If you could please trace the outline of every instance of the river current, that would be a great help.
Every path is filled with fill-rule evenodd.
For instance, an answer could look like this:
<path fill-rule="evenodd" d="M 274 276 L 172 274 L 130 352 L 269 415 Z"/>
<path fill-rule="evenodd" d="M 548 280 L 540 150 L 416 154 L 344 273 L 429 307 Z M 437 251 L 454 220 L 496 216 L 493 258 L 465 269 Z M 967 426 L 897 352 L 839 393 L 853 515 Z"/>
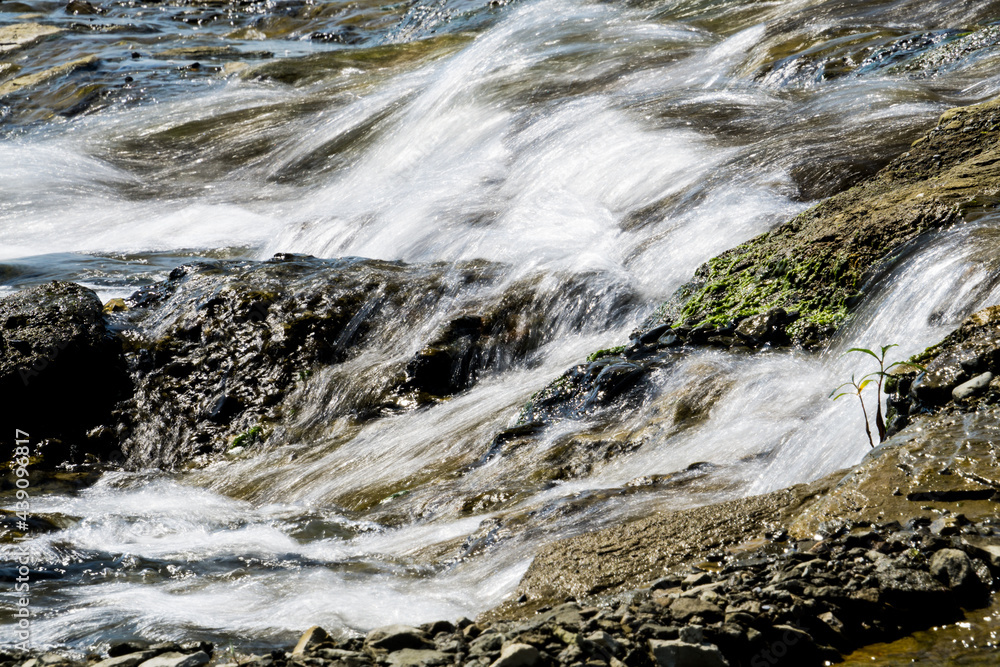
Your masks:
<path fill-rule="evenodd" d="M 106 2 L 77 15 L 60 2 L 0 2 L 0 26 L 34 21 L 63 31 L 0 57 L 0 83 L 86 56 L 96 60 L 0 98 L 0 295 L 53 279 L 80 281 L 106 299 L 126 296 L 179 265 L 207 257 L 265 259 L 278 252 L 430 263 L 488 260 L 502 267 L 503 285 L 534 280 L 553 293 L 553 319 L 580 306 L 561 294 L 556 276 L 586 275 L 596 299 L 633 295 L 617 326 L 556 327 L 528 363 L 493 374 L 446 402 L 357 425 L 334 419 L 304 439 L 277 439 L 255 454 L 206 462 L 183 471 L 108 472 L 86 490 L 34 496 L 31 509 L 62 526 L 27 542 L 35 563 L 51 576 L 33 587 L 34 643 L 83 649 L 127 638 L 214 640 L 222 646 L 285 646 L 308 625 L 351 634 L 386 624 L 474 616 L 510 598 L 537 549 L 550 541 L 633 517 L 768 491 L 817 478 L 860 460 L 868 448 L 856 407 L 828 397 L 860 364 L 846 349 L 895 343 L 899 359 L 938 341 L 972 311 L 1000 302 L 1000 214 L 922 238 L 870 294 L 826 352 L 771 351 L 751 356 L 699 351 L 658 376 L 659 398 L 605 423 L 565 421 L 531 447 L 477 466 L 493 435 L 516 422 L 521 406 L 536 392 L 596 349 L 618 344 L 705 261 L 875 172 L 928 129 L 943 110 L 1000 95 L 1000 3 L 944 0 L 640 0 L 618 3 L 577 0 L 349 2 Z M 534 475 L 554 447 L 595 432 L 643 444 L 557 481 Z M 302 418 L 318 422 L 352 370 L 311 376 Z M 633 494 L 606 493 L 646 477 L 683 471 L 707 461 L 695 478 Z M 663 425 L 663 412 L 681 400 L 698 404 L 702 417 L 677 427 Z M 427 332 L 446 323 L 443 311 L 410 324 Z M 353 363 L 377 363 L 401 352 L 376 348 Z M 0 591 L 0 620 L 11 616 L 15 599 Z"/>

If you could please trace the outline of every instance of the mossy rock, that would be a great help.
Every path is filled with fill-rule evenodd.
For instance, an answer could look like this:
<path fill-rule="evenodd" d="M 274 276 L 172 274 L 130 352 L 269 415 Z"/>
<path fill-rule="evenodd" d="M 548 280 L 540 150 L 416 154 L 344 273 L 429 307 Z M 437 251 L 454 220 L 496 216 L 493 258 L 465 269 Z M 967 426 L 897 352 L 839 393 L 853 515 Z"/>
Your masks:
<path fill-rule="evenodd" d="M 680 289 L 643 327 L 649 328 L 665 322 L 715 326 L 735 322 L 779 308 L 798 314 L 787 330 L 790 339 L 800 342 L 829 337 L 862 299 L 867 287 L 892 267 L 897 255 L 926 233 L 964 220 L 967 213 L 991 199 L 1000 188 L 1000 99 L 979 105 L 951 110 L 942 116 L 937 126 L 874 177 L 809 209 L 776 229 L 720 255 L 699 268 L 692 281 Z"/>

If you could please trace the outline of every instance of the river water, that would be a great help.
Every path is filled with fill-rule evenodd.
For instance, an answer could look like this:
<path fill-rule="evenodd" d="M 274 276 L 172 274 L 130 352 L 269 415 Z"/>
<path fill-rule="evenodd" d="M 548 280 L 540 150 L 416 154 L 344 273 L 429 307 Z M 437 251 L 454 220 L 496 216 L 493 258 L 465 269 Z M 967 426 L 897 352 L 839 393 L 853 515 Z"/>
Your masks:
<path fill-rule="evenodd" d="M 1000 3 L 939 1 L 577 0 L 351 2 L 108 2 L 74 15 L 60 2 L 0 2 L 0 25 L 36 21 L 64 31 L 6 55 L 0 77 L 23 76 L 92 54 L 96 61 L 0 99 L 0 294 L 58 277 L 91 286 L 105 299 L 124 296 L 198 257 L 267 258 L 277 251 L 426 263 L 489 260 L 502 267 L 502 283 L 537 280 L 557 304 L 551 316 L 579 309 L 554 276 L 586 276 L 596 300 L 633 295 L 617 326 L 558 327 L 529 363 L 498 371 L 450 401 L 361 424 L 324 417 L 324 400 L 301 400 L 309 438 L 278 437 L 252 456 L 233 456 L 180 472 L 110 472 L 84 491 L 33 496 L 31 508 L 63 526 L 27 542 L 37 565 L 52 576 L 33 587 L 34 643 L 87 648 L 130 637 L 211 639 L 223 645 L 284 646 L 310 624 L 349 634 L 387 623 L 473 616 L 509 598 L 538 548 L 552 540 L 648 513 L 713 502 L 808 481 L 860 460 L 868 447 L 855 406 L 827 398 L 861 363 L 846 349 L 896 343 L 899 359 L 937 341 L 971 311 L 1000 301 L 1000 215 L 991 215 L 921 240 L 879 285 L 827 352 L 694 353 L 657 376 L 654 397 L 629 412 L 561 423 L 522 449 L 482 462 L 493 434 L 513 424 L 529 396 L 598 348 L 617 344 L 703 262 L 867 176 L 921 135 L 944 109 L 1000 94 Z M 392 350 L 372 350 L 348 368 L 313 375 L 303 394 L 333 399 L 351 373 L 394 356 Z M 709 462 L 669 484 L 645 486 L 635 480 L 683 471 L 696 462 Z M 613 457 L 587 456 L 587 441 L 624 442 Z M 575 445 L 558 480 L 544 473 L 568 442 Z M 428 313 L 418 326 L 429 331 L 447 321 L 445 313 Z M 10 614 L 15 600 L 4 591 L 0 616 Z"/>

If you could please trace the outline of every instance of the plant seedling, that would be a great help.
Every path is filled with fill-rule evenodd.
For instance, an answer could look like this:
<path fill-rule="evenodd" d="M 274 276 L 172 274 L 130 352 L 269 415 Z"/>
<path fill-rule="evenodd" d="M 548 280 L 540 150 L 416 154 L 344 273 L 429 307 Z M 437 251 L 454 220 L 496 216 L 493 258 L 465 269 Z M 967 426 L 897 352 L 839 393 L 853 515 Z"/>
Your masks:
<path fill-rule="evenodd" d="M 885 441 L 887 432 L 881 404 L 881 394 L 884 381 L 888 376 L 891 369 L 898 366 L 907 366 L 922 371 L 926 370 L 923 366 L 909 361 L 896 361 L 886 366 L 886 354 L 892 348 L 897 346 L 896 343 L 881 347 L 879 353 L 866 348 L 851 348 L 845 354 L 852 352 L 857 352 L 869 355 L 879 363 L 879 370 L 865 375 L 858 382 L 853 374 L 851 381 L 841 385 L 830 394 L 836 400 L 845 395 L 857 395 L 864 415 L 866 432 L 871 448 L 875 447 L 862 394 L 863 389 L 872 382 L 876 382 L 877 392 L 876 401 L 877 405 L 875 421 L 880 444 Z M 836 394 L 839 390 L 848 386 L 853 387 L 854 391 L 847 391 Z"/>

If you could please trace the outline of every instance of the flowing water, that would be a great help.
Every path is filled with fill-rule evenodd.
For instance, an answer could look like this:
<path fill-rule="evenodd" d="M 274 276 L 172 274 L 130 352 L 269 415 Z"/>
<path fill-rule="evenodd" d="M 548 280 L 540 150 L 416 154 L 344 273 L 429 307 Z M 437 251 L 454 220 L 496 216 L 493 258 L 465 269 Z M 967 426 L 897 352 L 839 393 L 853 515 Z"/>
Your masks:
<path fill-rule="evenodd" d="M 408 356 L 399 335 L 336 368 L 317 373 L 293 397 L 310 428 L 276 435 L 260 450 L 177 472 L 110 472 L 84 491 L 33 496 L 32 513 L 48 515 L 62 527 L 27 542 L 36 566 L 51 576 L 33 586 L 33 642 L 82 648 L 124 638 L 203 638 L 246 646 L 284 645 L 308 625 L 349 634 L 391 622 L 412 623 L 477 614 L 510 597 L 535 552 L 551 540 L 645 514 L 717 501 L 808 481 L 860 460 L 868 447 L 855 406 L 828 400 L 829 392 L 860 366 L 846 349 L 897 342 L 900 359 L 936 341 L 974 310 L 1000 301 L 1000 214 L 925 238 L 901 258 L 827 352 L 693 353 L 658 374 L 648 400 L 633 410 L 560 423 L 526 446 L 493 458 L 484 456 L 495 433 L 513 424 L 529 396 L 598 348 L 618 343 L 703 262 L 872 173 L 921 134 L 944 109 L 1000 94 L 1000 3 L 941 0 L 646 0 L 618 3 L 577 0 L 351 2 L 106 2 L 97 14 L 73 15 L 59 2 L 0 2 L 0 25 L 29 20 L 59 26 L 65 32 L 11 54 L 0 76 L 23 76 L 90 54 L 99 60 L 0 99 L 0 290 L 8 292 L 56 278 L 81 282 L 108 298 L 123 296 L 198 258 L 266 258 L 277 251 L 428 263 L 488 260 L 500 268 L 494 291 L 529 281 L 550 298 L 555 323 L 580 312 L 579 297 L 561 292 L 567 275 L 585 278 L 600 313 L 632 294 L 611 329 L 605 321 L 549 328 L 551 338 L 526 362 L 498 371 L 451 400 L 358 425 L 329 409 L 387 360 Z M 450 316 L 445 309 L 423 314 L 410 326 L 431 332 Z M 0 618 L 10 618 L 14 597 L 2 593 Z M 664 484 L 647 480 L 680 472 Z"/>

